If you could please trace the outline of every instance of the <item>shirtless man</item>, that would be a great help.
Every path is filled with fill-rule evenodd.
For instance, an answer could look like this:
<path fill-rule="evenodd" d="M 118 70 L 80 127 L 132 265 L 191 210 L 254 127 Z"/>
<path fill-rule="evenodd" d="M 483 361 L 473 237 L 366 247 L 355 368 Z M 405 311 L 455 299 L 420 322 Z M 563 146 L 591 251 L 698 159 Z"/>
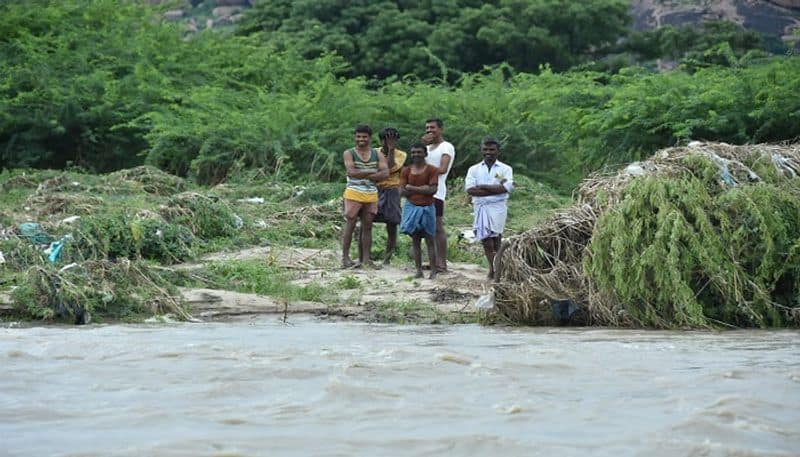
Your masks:
<path fill-rule="evenodd" d="M 372 223 L 378 208 L 378 193 L 376 183 L 388 177 L 388 169 L 385 157 L 370 145 L 372 130 L 368 125 L 361 124 L 355 127 L 355 147 L 343 152 L 343 160 L 347 175 L 347 185 L 343 195 L 344 201 L 344 214 L 346 221 L 343 233 L 342 248 L 342 268 L 349 268 L 364 265 L 371 265 L 370 256 L 370 251 L 372 243 Z M 350 258 L 349 252 L 356 224 L 360 219 L 361 225 L 361 234 L 359 238 L 360 250 L 358 263 L 354 263 Z"/>
<path fill-rule="evenodd" d="M 426 163 L 427 150 L 424 144 L 418 143 L 410 148 L 411 164 L 402 169 L 400 181 L 400 189 L 407 199 L 402 213 L 401 232 L 410 235 L 412 239 L 412 254 L 416 268 L 416 278 L 423 277 L 421 261 L 421 240 L 425 238 L 429 258 L 432 265 L 436 265 L 436 251 L 434 237 L 436 231 L 435 210 L 433 195 L 437 192 L 438 174 L 436 168 Z M 437 274 L 437 268 L 431 268 L 430 279 L 434 279 Z"/>

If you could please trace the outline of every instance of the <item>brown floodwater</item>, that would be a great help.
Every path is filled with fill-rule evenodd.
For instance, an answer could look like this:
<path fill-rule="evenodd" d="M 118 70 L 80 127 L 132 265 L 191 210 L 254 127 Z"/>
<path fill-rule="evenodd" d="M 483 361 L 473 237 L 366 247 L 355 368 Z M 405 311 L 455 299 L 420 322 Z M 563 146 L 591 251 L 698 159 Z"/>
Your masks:
<path fill-rule="evenodd" d="M 473 326 L 404 326 L 322 321 L 296 316 L 288 325 L 268 316 L 250 320 L 222 323 L 0 328 L 0 456 L 230 456 L 241 455 L 330 456 L 373 455 L 487 456 L 799 456 L 800 449 L 800 331 L 669 332 L 595 329 L 505 328 Z"/>

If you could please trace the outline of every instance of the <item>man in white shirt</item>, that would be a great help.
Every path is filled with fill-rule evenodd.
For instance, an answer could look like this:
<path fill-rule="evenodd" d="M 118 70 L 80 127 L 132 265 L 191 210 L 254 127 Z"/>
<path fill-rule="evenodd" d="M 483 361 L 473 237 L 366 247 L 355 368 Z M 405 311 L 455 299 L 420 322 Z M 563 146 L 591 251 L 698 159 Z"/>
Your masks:
<path fill-rule="evenodd" d="M 474 209 L 474 219 L 473 230 L 475 234 L 475 239 L 481 241 L 489 264 L 488 279 L 495 279 L 494 258 L 500 247 L 507 216 L 507 201 L 510 193 L 513 189 L 513 171 L 510 166 L 497 160 L 500 153 L 500 143 L 495 138 L 485 138 L 481 144 L 481 154 L 485 160 L 469 168 L 465 182 L 466 192 L 471 195 Z"/>
<path fill-rule="evenodd" d="M 434 203 L 436 214 L 436 232 L 435 241 L 438 265 L 431 265 L 431 269 L 436 268 L 439 273 L 447 273 L 447 235 L 445 231 L 443 219 L 444 213 L 444 204 L 446 196 L 446 180 L 455 158 L 455 150 L 452 144 L 443 139 L 443 121 L 437 117 L 426 120 L 423 141 L 427 146 L 428 152 L 426 162 L 437 168 L 439 174 L 437 191 L 434 195 Z"/>

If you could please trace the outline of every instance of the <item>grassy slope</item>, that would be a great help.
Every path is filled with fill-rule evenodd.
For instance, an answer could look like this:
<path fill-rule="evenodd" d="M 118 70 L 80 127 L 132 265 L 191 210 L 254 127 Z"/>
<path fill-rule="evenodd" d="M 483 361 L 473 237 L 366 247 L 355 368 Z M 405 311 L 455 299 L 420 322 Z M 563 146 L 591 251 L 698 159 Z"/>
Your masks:
<path fill-rule="evenodd" d="M 211 252 L 228 251 L 264 245 L 330 249 L 338 253 L 342 220 L 340 213 L 342 183 L 313 183 L 306 180 L 301 184 L 276 181 L 255 171 L 240 175 L 219 186 L 204 188 L 182 181 L 176 186 L 165 177 L 143 170 L 123 180 L 119 175 L 93 175 L 72 171 L 32 171 L 14 170 L 0 175 L 0 226 L 7 230 L 27 221 L 38 222 L 54 240 L 71 233 L 83 241 L 70 243 L 64 258 L 55 265 L 49 265 L 40 253 L 15 236 L 0 242 L 0 251 L 4 250 L 8 262 L 0 266 L 0 292 L 26 283 L 31 267 L 42 267 L 47 271 L 55 271 L 64 264 L 75 259 L 113 257 L 95 246 L 90 256 L 81 234 L 97 220 L 110 218 L 120 224 L 122 232 L 144 230 L 137 253 L 152 257 L 144 264 L 155 268 L 182 260 L 190 260 Z M 191 274 L 177 274 L 166 279 L 173 285 L 226 288 L 242 292 L 252 292 L 287 300 L 336 301 L 335 295 L 316 284 L 297 285 L 290 282 L 297 273 L 283 265 L 252 261 L 236 261 L 223 264 L 213 263 Z M 141 215 L 162 213 L 176 203 L 173 195 L 182 191 L 214 197 L 231 213 L 221 212 L 218 217 L 229 220 L 232 213 L 241 218 L 242 227 L 231 233 L 201 239 L 197 234 L 187 254 L 178 259 L 153 256 L 152 252 L 162 252 L 149 245 L 148 233 L 158 229 L 159 223 L 166 234 L 171 224 L 198 223 L 198 217 L 168 222 L 159 219 L 157 224 L 140 227 Z M 524 176 L 517 176 L 518 186 L 511 199 L 508 235 L 526 230 L 543 219 L 550 210 L 568 205 L 569 199 Z M 452 260 L 485 264 L 479 245 L 461 242 L 456 235 L 471 228 L 472 220 L 470 199 L 463 191 L 463 178 L 450 180 L 446 222 L 450 236 L 449 253 Z M 93 304 L 95 318 L 119 318 L 136 321 L 151 314 L 151 309 L 127 302 L 112 309 L 101 302 Z M 397 320 L 409 309 L 415 312 L 421 305 L 417 303 L 399 303 L 377 312 L 377 319 Z M 400 236 L 396 263 L 410 263 L 408 237 Z M 27 306 L 18 308 L 21 317 L 53 317 L 49 310 Z M 375 229 L 374 256 L 379 257 L 385 245 L 385 232 L 381 224 Z M 79 215 L 82 219 L 72 225 L 60 223 L 65 217 Z M 46 298 L 26 295 L 28 301 L 38 302 Z M 246 200 L 253 198 L 263 199 L 263 204 Z M 85 300 L 93 300 L 90 295 L 78 295 Z M 343 283 L 336 288 L 347 289 L 350 285 Z M 124 243 L 112 239 L 104 244 Z"/>

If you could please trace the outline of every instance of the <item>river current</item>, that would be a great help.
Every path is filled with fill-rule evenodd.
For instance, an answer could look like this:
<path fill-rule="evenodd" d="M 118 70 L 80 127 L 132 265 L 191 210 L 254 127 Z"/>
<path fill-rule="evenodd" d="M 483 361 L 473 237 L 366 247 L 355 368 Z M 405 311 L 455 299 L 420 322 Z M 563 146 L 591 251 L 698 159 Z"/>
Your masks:
<path fill-rule="evenodd" d="M 406 326 L 318 321 L 309 317 L 291 317 L 288 324 L 269 316 L 236 322 L 68 327 L 0 328 L 0 456 L 328 456 L 375 455 L 623 456 L 800 456 L 800 331 L 667 332 L 598 329 L 516 328 L 464 326 Z"/>

